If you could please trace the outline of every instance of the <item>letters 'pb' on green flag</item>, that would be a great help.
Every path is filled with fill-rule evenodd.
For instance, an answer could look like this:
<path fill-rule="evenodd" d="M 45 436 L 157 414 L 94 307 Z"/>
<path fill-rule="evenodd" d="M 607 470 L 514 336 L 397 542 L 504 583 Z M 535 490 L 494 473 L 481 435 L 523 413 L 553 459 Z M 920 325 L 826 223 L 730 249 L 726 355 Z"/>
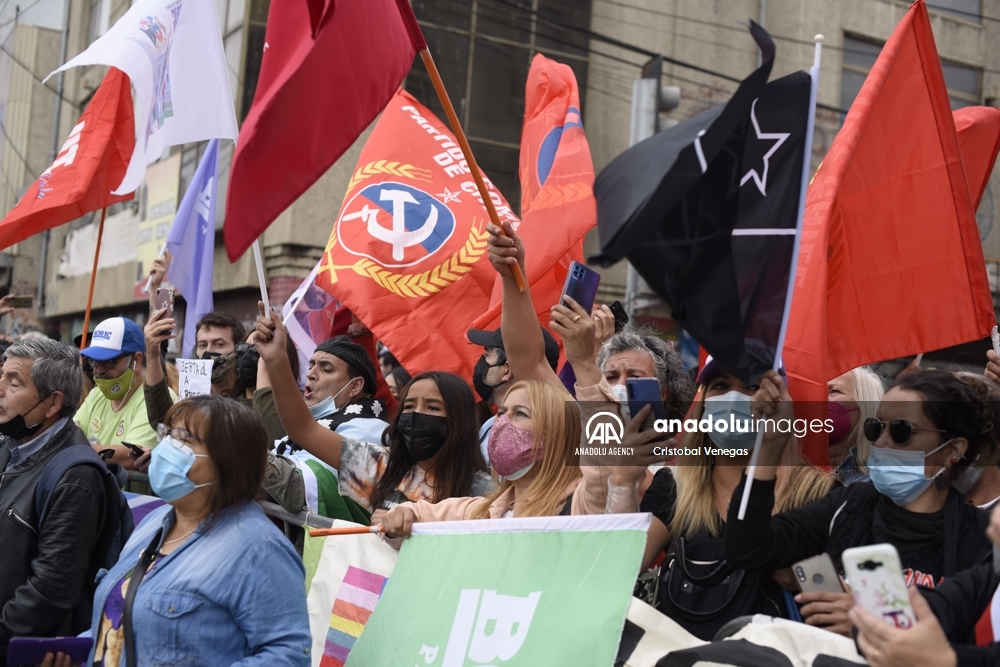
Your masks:
<path fill-rule="evenodd" d="M 377 607 L 347 659 L 347 667 L 366 665 L 460 667 L 502 664 L 506 667 L 536 667 L 540 665 L 581 664 L 610 667 L 614 662 L 632 590 L 639 571 L 650 519 L 648 514 L 627 514 L 468 521 L 415 524 L 412 537 L 406 540 Z"/>

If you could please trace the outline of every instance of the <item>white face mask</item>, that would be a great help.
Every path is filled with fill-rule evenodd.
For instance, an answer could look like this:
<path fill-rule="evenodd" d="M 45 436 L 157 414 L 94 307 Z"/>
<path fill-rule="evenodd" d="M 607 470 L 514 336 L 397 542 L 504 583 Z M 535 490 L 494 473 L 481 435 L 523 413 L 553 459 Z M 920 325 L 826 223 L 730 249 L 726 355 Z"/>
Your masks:
<path fill-rule="evenodd" d="M 615 397 L 618 402 L 623 405 L 627 404 L 628 398 L 627 387 L 624 385 L 617 384 L 611 386 L 611 390 Z"/>

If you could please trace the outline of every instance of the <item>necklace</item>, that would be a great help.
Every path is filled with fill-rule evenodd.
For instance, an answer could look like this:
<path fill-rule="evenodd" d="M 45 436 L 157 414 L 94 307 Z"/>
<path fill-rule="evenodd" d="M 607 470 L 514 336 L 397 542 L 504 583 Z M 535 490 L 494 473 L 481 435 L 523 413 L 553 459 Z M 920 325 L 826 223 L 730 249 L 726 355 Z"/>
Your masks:
<path fill-rule="evenodd" d="M 722 496 L 726 501 L 726 506 L 728 511 L 731 504 L 731 497 L 726 495 L 724 488 L 719 483 L 713 476 L 713 480 L 718 490 L 722 495 Z"/>
<path fill-rule="evenodd" d="M 163 542 L 161 546 L 169 544 L 180 541 L 187 538 L 194 533 L 196 529 L 192 529 L 190 532 L 180 537 L 169 540 Z"/>

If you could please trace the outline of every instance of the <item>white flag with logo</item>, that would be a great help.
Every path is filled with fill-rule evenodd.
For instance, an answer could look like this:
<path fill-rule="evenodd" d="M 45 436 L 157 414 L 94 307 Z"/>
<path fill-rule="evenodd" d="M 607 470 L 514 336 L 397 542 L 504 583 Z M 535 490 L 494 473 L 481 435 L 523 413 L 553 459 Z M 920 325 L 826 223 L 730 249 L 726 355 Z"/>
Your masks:
<path fill-rule="evenodd" d="M 123 181 L 114 194 L 124 194 L 135 191 L 144 177 L 146 165 L 158 159 L 168 146 L 218 138 L 237 139 L 238 131 L 215 3 L 208 0 L 138 0 L 113 27 L 85 50 L 51 74 L 73 67 L 87 65 L 112 65 L 127 74 L 134 88 L 136 146 Z"/>

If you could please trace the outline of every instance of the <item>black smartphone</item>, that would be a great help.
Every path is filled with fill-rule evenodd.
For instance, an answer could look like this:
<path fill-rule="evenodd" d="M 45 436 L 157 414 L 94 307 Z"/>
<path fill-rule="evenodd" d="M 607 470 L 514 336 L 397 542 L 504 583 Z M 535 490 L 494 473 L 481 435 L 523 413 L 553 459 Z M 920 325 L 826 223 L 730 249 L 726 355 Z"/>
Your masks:
<path fill-rule="evenodd" d="M 134 456 L 140 457 L 146 453 L 146 450 L 132 443 L 124 442 L 124 440 L 121 444 L 127 447 Z"/>
<path fill-rule="evenodd" d="M 629 318 L 621 302 L 616 300 L 608 306 L 615 318 L 615 333 L 619 332 L 629 323 Z"/>
<path fill-rule="evenodd" d="M 592 312 L 600 281 L 600 274 L 578 262 L 574 261 L 570 265 L 559 303 L 564 304 L 563 297 L 568 296 L 577 302 L 588 314 Z"/>

